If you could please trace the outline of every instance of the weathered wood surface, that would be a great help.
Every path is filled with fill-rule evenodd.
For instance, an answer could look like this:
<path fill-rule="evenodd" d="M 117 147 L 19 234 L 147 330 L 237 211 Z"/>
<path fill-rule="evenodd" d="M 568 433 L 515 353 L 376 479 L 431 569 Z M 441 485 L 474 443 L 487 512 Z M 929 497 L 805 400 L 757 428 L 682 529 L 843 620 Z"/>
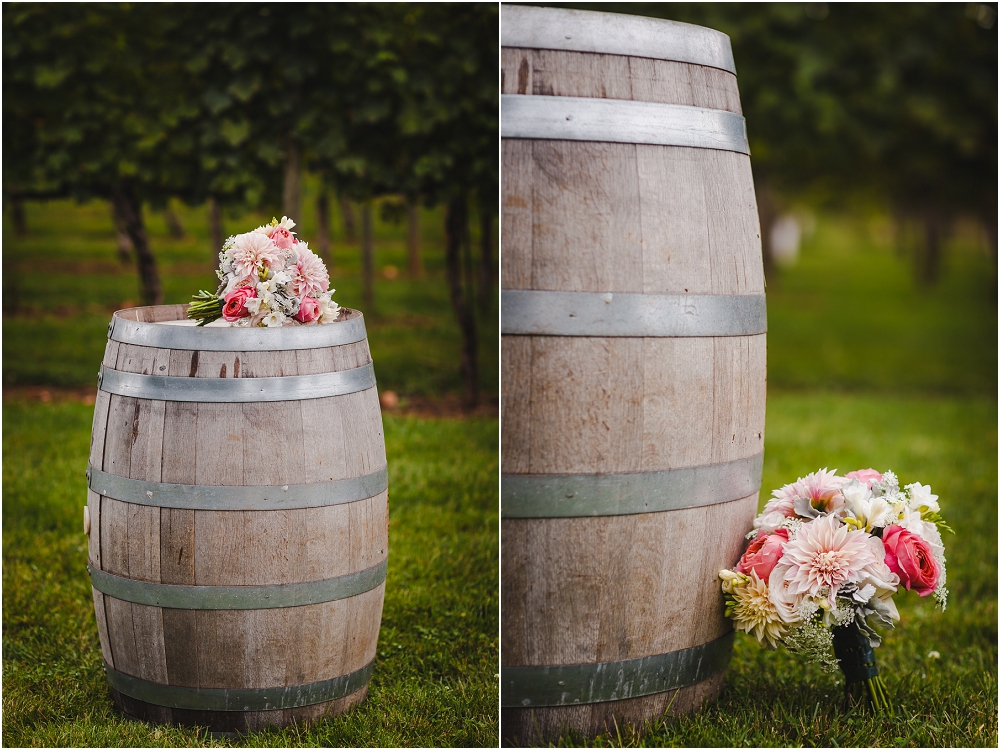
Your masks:
<path fill-rule="evenodd" d="M 344 396 L 263 404 L 166 402 L 98 393 L 92 437 L 91 464 L 105 472 L 144 481 L 228 486 L 302 484 L 357 477 L 385 467 L 386 459 L 377 391 L 373 388 Z M 356 502 L 325 507 L 276 511 L 197 511 L 127 504 L 89 492 L 88 501 L 93 519 L 89 551 L 90 564 L 117 575 L 164 584 L 207 585 L 267 585 L 314 581 L 359 572 L 388 558 L 388 492 Z M 95 606 L 104 659 L 117 670 L 156 683 L 205 688 L 257 688 L 318 682 L 358 670 L 374 659 L 385 585 L 348 599 L 286 609 L 217 611 L 163 609 L 121 601 L 94 591 Z M 126 372 L 184 377 L 261 377 L 311 374 L 351 369 L 371 362 L 367 341 L 336 347 L 280 352 L 203 352 L 157 349 L 108 341 L 104 366 Z M 152 721 L 231 724 L 240 731 L 343 711 L 364 698 L 366 687 L 343 699 L 285 711 L 247 712 L 234 719 L 209 712 L 173 711 L 122 697 L 121 705 Z M 183 306 L 126 311 L 151 323 L 180 318 Z"/>
<path fill-rule="evenodd" d="M 503 138 L 501 148 L 501 288 L 506 289 L 611 293 L 759 295 L 764 292 L 759 223 L 749 156 L 726 151 L 651 145 Z M 656 471 L 721 463 L 757 456 L 763 449 L 766 378 L 766 336 L 641 338 L 502 336 L 502 471 L 507 474 L 576 474 Z M 737 560 L 757 504 L 757 493 L 736 501 L 670 512 L 586 518 L 506 519 L 502 521 L 502 666 L 587 664 L 652 656 L 703 644 L 728 632 L 717 573 Z M 505 48 L 501 49 L 501 89 L 504 94 L 605 98 L 704 107 L 742 114 L 735 75 L 692 64 L 617 55 Z M 632 699 L 572 707 L 504 708 L 504 742 L 520 744 L 551 741 L 568 726 L 591 736 L 625 720 L 637 724 L 664 712 L 689 712 L 719 694 L 723 673 L 689 687 Z"/>

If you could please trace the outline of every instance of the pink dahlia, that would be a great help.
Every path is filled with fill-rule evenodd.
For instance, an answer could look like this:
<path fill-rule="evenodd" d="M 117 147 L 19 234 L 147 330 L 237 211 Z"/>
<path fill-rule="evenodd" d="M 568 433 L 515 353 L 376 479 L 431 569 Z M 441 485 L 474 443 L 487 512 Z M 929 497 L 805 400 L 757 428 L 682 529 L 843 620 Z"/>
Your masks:
<path fill-rule="evenodd" d="M 844 480 L 836 475 L 836 471 L 831 472 L 824 468 L 799 479 L 773 492 L 773 497 L 766 505 L 761 514 L 777 511 L 788 517 L 796 517 L 795 503 L 798 498 L 805 498 L 812 508 L 821 513 L 834 513 L 844 507 L 844 499 L 840 492 L 840 488 Z"/>
<path fill-rule="evenodd" d="M 308 295 L 317 296 L 329 290 L 329 276 L 325 265 L 319 257 L 309 249 L 305 242 L 299 242 L 295 248 L 298 254 L 294 290 L 297 296 L 304 297 Z"/>
<path fill-rule="evenodd" d="M 782 563 L 791 566 L 786 577 L 789 595 L 803 594 L 816 597 L 822 589 L 827 589 L 829 602 L 833 605 L 839 586 L 849 582 L 857 583 L 863 576 L 864 569 L 877 561 L 867 541 L 869 535 L 862 531 L 852 531 L 835 516 L 829 515 L 803 524 L 794 538 L 785 546 Z"/>
<path fill-rule="evenodd" d="M 228 252 L 234 263 L 236 275 L 241 278 L 247 278 L 265 268 L 271 269 L 276 267 L 280 270 L 282 262 L 281 251 L 271 239 L 255 232 L 251 232 L 237 236 L 232 247 Z"/>

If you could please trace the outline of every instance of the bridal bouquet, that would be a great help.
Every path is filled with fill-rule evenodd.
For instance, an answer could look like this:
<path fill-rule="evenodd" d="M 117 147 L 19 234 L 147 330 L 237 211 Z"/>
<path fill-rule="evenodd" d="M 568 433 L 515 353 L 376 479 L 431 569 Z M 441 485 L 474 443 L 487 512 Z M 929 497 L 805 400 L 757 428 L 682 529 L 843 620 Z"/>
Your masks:
<path fill-rule="evenodd" d="M 323 261 L 310 250 L 306 242 L 296 238 L 291 230 L 296 224 L 291 219 L 284 217 L 247 233 L 228 237 L 220 253 L 219 286 L 215 295 L 203 290 L 194 297 L 186 315 L 202 326 L 222 317 L 233 326 L 246 327 L 262 326 L 273 327 L 331 322 L 339 316 L 340 307 L 330 298 L 334 290 L 329 289 L 329 276 Z"/>
<path fill-rule="evenodd" d="M 889 706 L 889 696 L 876 668 L 873 649 L 882 642 L 874 626 L 892 627 L 900 617 L 892 597 L 901 588 L 915 591 L 922 597 L 933 596 L 942 609 L 946 606 L 945 560 L 941 529 L 954 533 L 943 521 L 937 499 L 929 487 L 916 482 L 901 489 L 896 474 L 868 469 L 851 472 L 842 477 L 823 468 L 775 491 L 746 538 L 752 540 L 734 570 L 720 570 L 727 616 L 732 618 L 736 629 L 753 634 L 764 647 L 775 648 L 779 643 L 820 663 L 827 669 L 841 668 L 845 676 L 848 701 L 863 699 L 878 710 Z"/>

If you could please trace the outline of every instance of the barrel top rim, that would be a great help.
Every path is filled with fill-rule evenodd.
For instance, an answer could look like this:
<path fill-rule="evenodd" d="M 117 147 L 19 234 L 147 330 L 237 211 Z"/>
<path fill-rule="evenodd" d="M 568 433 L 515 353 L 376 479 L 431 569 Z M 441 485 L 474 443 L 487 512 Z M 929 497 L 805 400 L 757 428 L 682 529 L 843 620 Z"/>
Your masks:
<path fill-rule="evenodd" d="M 501 46 L 612 54 L 689 63 L 717 68 L 737 75 L 730 37 L 723 32 L 711 28 L 673 20 L 611 12 L 505 4 L 501 4 Z"/>
<path fill-rule="evenodd" d="M 214 351 L 277 351 L 322 348 L 359 342 L 367 339 L 363 314 L 356 309 L 341 308 L 342 316 L 333 322 L 322 324 L 273 327 L 211 327 L 164 325 L 165 322 L 185 320 L 187 304 L 134 307 L 115 311 L 108 331 L 109 339 L 122 343 L 166 349 Z"/>

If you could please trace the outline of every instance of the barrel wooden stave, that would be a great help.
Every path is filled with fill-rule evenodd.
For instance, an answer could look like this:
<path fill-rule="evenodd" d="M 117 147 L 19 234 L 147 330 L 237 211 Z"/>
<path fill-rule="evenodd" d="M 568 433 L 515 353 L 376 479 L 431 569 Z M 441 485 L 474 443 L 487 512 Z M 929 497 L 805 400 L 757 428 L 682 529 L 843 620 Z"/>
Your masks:
<path fill-rule="evenodd" d="M 608 293 L 759 295 L 764 292 L 759 225 L 749 156 L 727 151 L 653 145 L 502 139 L 501 231 L 503 289 Z M 766 350 L 765 335 L 707 338 L 502 337 L 502 471 L 507 474 L 603 473 L 653 471 L 714 464 L 756 456 L 763 450 Z M 737 559 L 743 542 L 741 534 L 756 510 L 757 493 L 739 500 L 679 511 L 590 518 L 503 519 L 503 666 L 579 664 L 639 658 L 705 643 L 727 632 L 716 573 Z M 735 75 L 712 67 L 629 56 L 503 47 L 501 54 L 501 93 L 616 99 L 700 107 L 742 113 Z M 626 721 L 637 725 L 669 708 L 671 713 L 689 712 L 717 695 L 725 679 L 723 671 L 693 685 L 647 696 L 576 706 L 501 709 L 505 743 L 548 743 L 568 727 L 592 735 Z"/>
<path fill-rule="evenodd" d="M 366 475 L 386 465 L 377 392 L 375 388 L 342 396 L 264 404 L 166 402 L 97 392 L 90 464 L 108 473 L 145 481 L 226 486 L 304 484 Z M 367 569 L 387 558 L 388 492 L 367 499 L 333 506 L 275 511 L 209 511 L 143 506 L 87 492 L 93 521 L 89 548 L 91 564 L 110 573 L 152 582 L 194 585 L 268 585 L 320 580 Z M 305 684 L 356 671 L 374 659 L 385 584 L 350 598 L 289 609 L 218 611 L 164 609 L 123 601 L 93 590 L 104 661 L 117 670 L 155 683 L 208 688 L 255 688 Z M 371 362 L 367 341 L 340 346 L 277 352 L 218 352 L 157 349 L 108 340 L 104 367 L 128 372 L 179 377 L 274 377 L 348 370 Z M 342 699 L 282 711 L 232 712 L 179 711 L 130 699 L 119 704 L 134 715 L 167 716 L 177 721 L 250 729 L 342 711 L 364 698 L 367 686 Z M 183 317 L 183 306 L 128 310 L 122 316 L 153 323 Z"/>
<path fill-rule="evenodd" d="M 651 718 L 667 714 L 673 716 L 689 713 L 700 708 L 705 702 L 715 700 L 724 685 L 725 673 L 721 671 L 705 680 L 687 687 L 634 698 L 558 708 L 501 708 L 502 743 L 506 746 L 546 745 L 570 728 L 589 737 L 608 731 L 616 733 L 625 722 L 638 728 Z"/>
<path fill-rule="evenodd" d="M 764 294 L 764 282 L 760 254 L 760 231 L 749 157 L 734 152 L 654 145 L 506 139 L 502 141 L 502 229 L 504 289 L 519 289 L 660 294 Z"/>
<path fill-rule="evenodd" d="M 736 76 L 724 70 L 689 63 L 619 55 L 504 47 L 501 51 L 501 93 L 633 100 L 717 109 L 742 114 Z"/>
<path fill-rule="evenodd" d="M 766 336 L 762 335 L 733 337 L 633 338 L 502 336 L 501 348 L 504 387 L 501 399 L 503 469 L 505 473 L 532 474 L 614 473 L 664 470 L 733 461 L 758 455 L 763 449 L 766 384 Z"/>
<path fill-rule="evenodd" d="M 730 624 L 719 615 L 720 599 L 716 574 L 740 555 L 742 539 L 731 534 L 732 525 L 756 511 L 756 494 L 732 502 L 667 512 L 584 518 L 507 519 L 504 523 L 502 597 L 504 612 L 502 628 L 503 666 L 536 666 L 623 661 L 686 649 L 717 639 L 731 630 Z"/>

